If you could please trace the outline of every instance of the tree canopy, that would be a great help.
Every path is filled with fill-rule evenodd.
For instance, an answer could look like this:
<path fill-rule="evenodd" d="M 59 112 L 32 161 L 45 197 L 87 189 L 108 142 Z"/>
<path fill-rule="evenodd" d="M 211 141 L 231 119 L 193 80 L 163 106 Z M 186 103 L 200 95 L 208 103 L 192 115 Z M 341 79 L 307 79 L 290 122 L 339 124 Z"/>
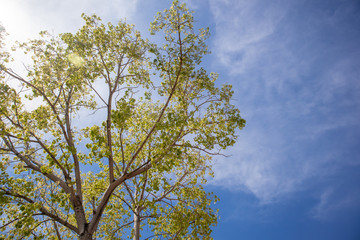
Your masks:
<path fill-rule="evenodd" d="M 217 215 L 210 205 L 218 199 L 203 189 L 208 174 L 212 174 L 211 159 L 236 142 L 236 131 L 245 127 L 245 120 L 241 118 L 239 110 L 231 103 L 233 92 L 230 85 L 216 86 L 217 73 L 208 73 L 202 66 L 202 57 L 209 53 L 205 42 L 209 35 L 208 29 L 195 30 L 193 15 L 184 5 L 175 0 L 169 9 L 159 13 L 151 24 L 150 32 L 164 38 L 158 45 L 143 38 L 132 26 L 121 20 L 117 25 L 103 23 L 99 17 L 82 15 L 86 24 L 77 32 L 52 36 L 46 32 L 41 32 L 39 38 L 16 46 L 31 56 L 32 65 L 26 67 L 27 76 L 23 76 L 9 67 L 11 63 L 11 54 L 5 49 L 2 35 L 0 45 L 0 172 L 0 213 L 2 222 L 0 228 L 0 239 L 122 239 L 126 238 L 167 239 L 211 239 L 211 227 L 217 223 Z"/>

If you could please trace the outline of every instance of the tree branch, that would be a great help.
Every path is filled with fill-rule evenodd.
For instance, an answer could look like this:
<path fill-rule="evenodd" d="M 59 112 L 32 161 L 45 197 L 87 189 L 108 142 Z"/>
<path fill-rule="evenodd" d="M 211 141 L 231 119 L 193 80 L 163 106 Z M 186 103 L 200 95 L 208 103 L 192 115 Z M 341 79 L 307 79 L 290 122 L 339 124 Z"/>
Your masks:
<path fill-rule="evenodd" d="M 25 163 L 27 164 L 27 167 L 33 170 L 42 174 L 48 178 L 49 179 L 56 183 L 59 183 L 59 186 L 67 193 L 71 193 L 71 190 L 65 181 L 64 181 L 60 178 L 52 173 L 50 173 L 42 172 L 41 169 L 42 164 L 38 163 L 35 165 L 28 159 L 16 150 L 14 146 L 5 138 L 3 136 L 3 140 L 11 152 L 12 152 L 20 159 Z M 36 162 L 33 160 L 32 160 L 32 161 Z"/>
<path fill-rule="evenodd" d="M 49 212 L 48 210 L 43 207 L 40 207 L 39 210 L 42 214 L 47 216 L 63 225 L 73 231 L 77 233 L 79 233 L 78 229 L 74 226 L 68 222 L 64 220 L 58 216 Z M 19 194 L 10 192 L 10 191 L 3 188 L 0 188 L 3 192 L 5 194 L 13 197 L 22 199 L 28 202 L 33 204 L 36 203 L 35 201 L 26 196 Z"/>

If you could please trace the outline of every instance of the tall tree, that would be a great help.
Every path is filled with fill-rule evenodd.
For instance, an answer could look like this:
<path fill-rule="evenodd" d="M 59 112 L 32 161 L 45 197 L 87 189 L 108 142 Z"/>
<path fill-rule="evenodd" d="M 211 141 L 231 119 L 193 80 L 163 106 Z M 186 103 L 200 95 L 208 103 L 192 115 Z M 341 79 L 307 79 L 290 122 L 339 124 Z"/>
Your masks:
<path fill-rule="evenodd" d="M 75 34 L 67 33 L 54 37 L 42 31 L 40 38 L 18 46 L 32 56 L 33 66 L 27 68 L 27 77 L 21 76 L 8 67 L 10 56 L 0 41 L 0 139 L 0 172 L 0 213 L 2 220 L 0 231 L 1 238 L 10 239 L 96 239 L 121 239 L 125 237 L 140 239 L 141 233 L 149 239 L 210 239 L 211 228 L 217 221 L 216 213 L 210 206 L 217 198 L 203 190 L 207 174 L 211 174 L 211 158 L 236 142 L 236 130 L 244 127 L 245 121 L 231 102 L 233 92 L 230 85 L 216 86 L 217 73 L 208 74 L 201 66 L 202 57 L 208 53 L 205 41 L 208 37 L 208 29 L 194 30 L 192 12 L 175 0 L 170 8 L 158 14 L 151 26 L 151 34 L 159 34 L 164 40 L 159 46 L 146 40 L 131 26 L 122 21 L 115 25 L 102 23 L 100 17 L 83 15 L 86 24 Z M 148 230 L 141 231 L 145 225 Z"/>

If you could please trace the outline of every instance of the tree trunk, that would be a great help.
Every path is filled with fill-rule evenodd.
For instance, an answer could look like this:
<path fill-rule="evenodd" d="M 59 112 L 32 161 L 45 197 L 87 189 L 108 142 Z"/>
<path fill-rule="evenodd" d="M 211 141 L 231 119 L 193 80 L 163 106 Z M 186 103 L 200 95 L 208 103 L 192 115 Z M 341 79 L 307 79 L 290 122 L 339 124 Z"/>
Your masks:
<path fill-rule="evenodd" d="M 92 234 L 91 234 L 87 232 L 83 233 L 83 234 L 79 236 L 79 240 L 92 240 L 93 238 L 92 239 Z"/>
<path fill-rule="evenodd" d="M 134 233 L 133 240 L 139 240 L 140 238 L 140 217 L 138 209 L 136 209 L 134 215 Z"/>

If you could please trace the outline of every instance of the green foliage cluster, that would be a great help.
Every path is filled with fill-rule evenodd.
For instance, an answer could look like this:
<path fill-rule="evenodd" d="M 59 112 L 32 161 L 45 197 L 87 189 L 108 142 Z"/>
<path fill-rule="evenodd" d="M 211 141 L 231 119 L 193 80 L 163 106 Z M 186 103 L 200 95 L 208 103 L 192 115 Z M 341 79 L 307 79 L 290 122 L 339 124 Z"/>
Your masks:
<path fill-rule="evenodd" d="M 239 110 L 231 103 L 233 92 L 230 85 L 217 86 L 215 82 L 218 77 L 215 73 L 208 73 L 201 65 L 202 57 L 209 53 L 205 42 L 209 35 L 209 29 L 194 30 L 193 14 L 184 5 L 175 0 L 169 9 L 159 13 L 151 25 L 150 32 L 164 37 L 164 42 L 158 45 L 143 38 L 133 26 L 121 21 L 116 25 L 102 23 L 100 17 L 81 15 L 86 22 L 78 32 L 61 34 L 57 38 L 41 31 L 40 38 L 18 45 L 20 49 L 32 57 L 33 65 L 27 69 L 27 77 L 22 77 L 9 68 L 10 54 L 5 50 L 2 37 L 0 43 L 0 211 L 1 218 L 0 239 L 121 239 L 128 238 L 139 239 L 145 226 L 152 235 L 147 239 L 211 239 L 211 229 L 217 222 L 216 212 L 211 208 L 211 204 L 218 201 L 217 197 L 204 191 L 207 174 L 212 174 L 211 158 L 236 142 L 236 131 L 245 127 L 245 120 L 241 118 Z M 95 124 L 84 126 L 81 119 L 90 117 L 97 120 Z M 11 87 L 14 81 L 18 81 L 19 87 Z"/>

